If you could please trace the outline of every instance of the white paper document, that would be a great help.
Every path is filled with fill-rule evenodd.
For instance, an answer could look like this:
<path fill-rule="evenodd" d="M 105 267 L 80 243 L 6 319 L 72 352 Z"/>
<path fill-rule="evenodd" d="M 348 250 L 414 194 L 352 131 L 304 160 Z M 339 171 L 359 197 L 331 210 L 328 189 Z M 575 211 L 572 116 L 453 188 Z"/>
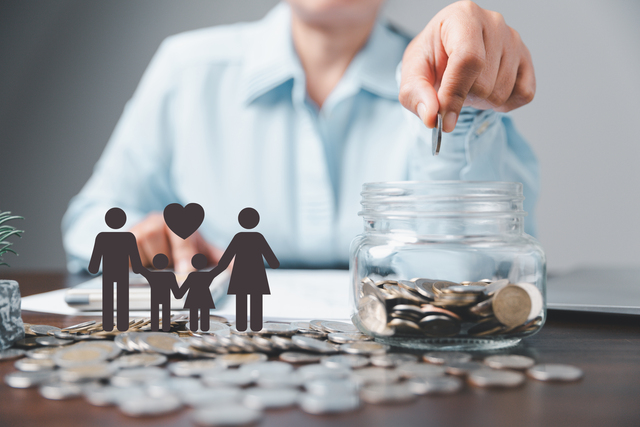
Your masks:
<path fill-rule="evenodd" d="M 349 303 L 350 281 L 349 271 L 343 270 L 268 270 L 267 273 L 271 294 L 263 296 L 263 314 L 264 320 L 309 320 L 313 319 L 342 320 L 349 319 L 352 311 Z M 64 298 L 68 288 L 30 296 L 22 298 L 22 310 L 69 315 L 82 315 L 101 316 L 100 311 L 81 311 L 68 305 Z M 230 320 L 235 320 L 235 295 L 227 295 L 223 299 L 214 301 L 217 309 L 211 310 L 212 315 L 224 316 Z M 149 317 L 149 311 L 130 311 L 130 317 Z"/>

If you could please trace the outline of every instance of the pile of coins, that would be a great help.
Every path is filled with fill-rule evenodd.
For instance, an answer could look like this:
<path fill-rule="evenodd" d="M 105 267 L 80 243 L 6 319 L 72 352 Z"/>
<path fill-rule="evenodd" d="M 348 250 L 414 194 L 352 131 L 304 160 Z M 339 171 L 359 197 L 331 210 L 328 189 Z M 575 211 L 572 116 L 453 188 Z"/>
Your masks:
<path fill-rule="evenodd" d="M 148 319 L 133 320 L 130 331 L 103 333 L 97 323 L 87 323 L 64 329 L 41 325 L 26 325 L 29 332 L 37 335 L 18 342 L 16 347 L 0 353 L 0 360 L 14 360 L 16 371 L 5 375 L 5 383 L 14 388 L 38 387 L 41 395 L 47 399 L 62 400 L 83 397 L 91 405 L 116 407 L 125 414 L 136 417 L 168 414 L 189 406 L 191 419 L 198 425 L 242 425 L 258 422 L 268 409 L 295 407 L 312 414 L 340 413 L 355 410 L 365 403 L 380 404 L 412 401 L 422 395 L 453 394 L 462 391 L 466 384 L 476 387 L 516 387 L 524 384 L 526 376 L 540 381 L 576 381 L 583 375 L 579 369 L 564 365 L 535 365 L 534 359 L 520 355 L 494 355 L 481 360 L 472 360 L 471 354 L 455 352 L 396 352 L 362 334 L 350 323 L 321 320 L 306 322 L 267 322 L 260 332 L 241 332 L 221 317 L 211 321 L 209 334 L 186 331 L 185 319 L 174 318 L 169 332 L 144 331 Z"/>
<path fill-rule="evenodd" d="M 460 283 L 422 278 L 417 278 L 410 280 L 384 280 L 375 282 L 368 276 L 360 281 L 357 318 L 355 320 L 365 330 L 376 336 L 400 336 L 430 338 L 502 336 L 503 337 L 516 336 L 539 329 L 542 323 L 543 297 L 537 287 L 528 283 L 512 284 L 506 279 L 494 281 L 464 282 Z"/>

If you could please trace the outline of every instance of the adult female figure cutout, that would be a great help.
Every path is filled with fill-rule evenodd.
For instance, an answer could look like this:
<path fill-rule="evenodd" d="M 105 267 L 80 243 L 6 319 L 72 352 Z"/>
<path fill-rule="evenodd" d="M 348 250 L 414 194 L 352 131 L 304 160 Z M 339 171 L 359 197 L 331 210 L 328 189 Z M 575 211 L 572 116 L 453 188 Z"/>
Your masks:
<path fill-rule="evenodd" d="M 224 271 L 235 256 L 235 259 L 229 285 L 228 294 L 236 294 L 236 327 L 238 331 L 245 331 L 247 327 L 247 296 L 251 295 L 250 306 L 250 324 L 252 332 L 262 330 L 263 304 L 262 296 L 270 293 L 263 257 L 271 268 L 278 268 L 280 264 L 274 253 L 261 233 L 257 232 L 239 232 L 234 237 L 222 256 L 218 265 L 215 270 Z M 252 208 L 245 208 L 238 215 L 239 224 L 246 229 L 253 229 L 258 225 L 260 217 L 257 211 Z"/>

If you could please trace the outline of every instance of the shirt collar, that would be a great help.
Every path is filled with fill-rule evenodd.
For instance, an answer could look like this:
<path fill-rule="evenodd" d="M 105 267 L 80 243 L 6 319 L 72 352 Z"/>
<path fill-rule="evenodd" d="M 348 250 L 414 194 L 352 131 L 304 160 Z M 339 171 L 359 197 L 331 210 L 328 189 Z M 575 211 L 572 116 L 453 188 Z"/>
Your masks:
<path fill-rule="evenodd" d="M 280 3 L 266 15 L 264 19 L 258 22 L 256 29 L 249 37 L 247 55 L 245 59 L 243 92 L 241 96 L 248 103 L 292 79 L 304 79 L 304 73 L 291 39 L 291 12 L 287 3 Z M 410 39 L 392 30 L 389 25 L 383 18 L 379 18 L 374 26 L 368 41 L 351 63 L 344 77 L 353 89 L 361 88 L 381 97 L 398 100 L 398 84 L 395 77 L 396 68 Z"/>

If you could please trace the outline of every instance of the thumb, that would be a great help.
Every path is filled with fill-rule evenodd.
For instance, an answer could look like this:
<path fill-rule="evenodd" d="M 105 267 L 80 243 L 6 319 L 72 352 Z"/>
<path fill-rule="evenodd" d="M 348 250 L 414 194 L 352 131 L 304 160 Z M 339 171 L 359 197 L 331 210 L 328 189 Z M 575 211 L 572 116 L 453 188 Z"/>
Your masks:
<path fill-rule="evenodd" d="M 173 261 L 174 270 L 177 272 L 189 272 L 194 270 L 191 263 L 191 260 L 194 255 L 198 253 L 198 249 L 196 243 L 196 236 L 193 235 L 184 240 L 169 230 L 169 240 L 171 248 L 171 257 Z"/>
<path fill-rule="evenodd" d="M 437 94 L 435 88 L 437 75 L 434 62 L 435 62 L 424 45 L 424 37 L 419 34 L 409 45 L 406 49 L 403 57 L 402 68 L 402 74 L 399 95 L 399 100 L 404 107 L 418 116 L 428 128 L 435 128 L 437 121 L 437 117 L 440 107 Z"/>

